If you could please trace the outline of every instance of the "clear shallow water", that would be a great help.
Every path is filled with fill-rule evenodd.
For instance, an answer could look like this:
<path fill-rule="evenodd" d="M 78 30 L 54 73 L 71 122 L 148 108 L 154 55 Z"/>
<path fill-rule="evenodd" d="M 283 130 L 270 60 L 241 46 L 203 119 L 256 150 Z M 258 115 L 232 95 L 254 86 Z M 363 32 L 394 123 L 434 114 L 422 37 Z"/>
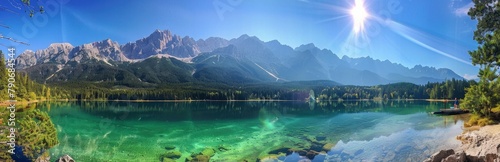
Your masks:
<path fill-rule="evenodd" d="M 198 153 L 208 147 L 218 150 L 210 161 L 240 161 L 245 160 L 254 161 L 258 158 L 280 149 L 309 150 L 314 149 L 320 151 L 323 144 L 330 143 L 336 144 L 330 150 L 316 155 L 312 161 L 344 161 L 348 160 L 359 161 L 421 161 L 440 149 L 455 147 L 460 143 L 454 137 L 462 132 L 461 127 L 463 123 L 459 116 L 451 116 L 447 117 L 430 115 L 429 112 L 445 107 L 449 107 L 451 103 L 416 101 L 394 101 L 382 102 L 359 101 L 355 102 L 338 102 L 311 104 L 300 102 L 164 102 L 156 103 L 150 102 L 140 103 L 118 102 L 69 102 L 41 103 L 37 106 L 48 112 L 57 128 L 60 144 L 49 151 L 55 158 L 68 153 L 78 161 L 159 161 L 159 156 L 166 151 L 165 146 L 174 146 L 182 153 L 181 162 L 193 153 Z M 294 153 L 279 159 L 285 161 L 297 161 L 304 158 Z"/>

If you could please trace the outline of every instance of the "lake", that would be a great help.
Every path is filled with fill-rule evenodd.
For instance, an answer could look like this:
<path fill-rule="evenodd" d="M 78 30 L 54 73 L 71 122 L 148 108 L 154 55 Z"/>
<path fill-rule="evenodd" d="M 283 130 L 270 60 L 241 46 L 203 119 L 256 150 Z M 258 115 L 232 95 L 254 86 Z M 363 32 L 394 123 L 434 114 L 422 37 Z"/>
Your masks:
<path fill-rule="evenodd" d="M 317 103 L 295 102 L 66 102 L 38 103 L 38 107 L 49 114 L 57 130 L 60 144 L 49 151 L 53 158 L 69 153 L 77 161 L 160 161 L 160 156 L 173 148 L 181 153 L 181 161 L 208 148 L 214 148 L 215 154 L 209 161 L 254 161 L 271 153 L 276 154 L 282 152 L 289 155 L 276 157 L 282 161 L 296 161 L 307 158 L 299 155 L 306 155 L 313 161 L 408 161 L 422 161 L 436 151 L 459 146 L 459 142 L 454 137 L 462 132 L 463 116 L 436 116 L 429 113 L 441 108 L 450 107 L 453 103 L 419 101 L 346 101 Z M 326 144 L 327 150 L 322 150 Z"/>

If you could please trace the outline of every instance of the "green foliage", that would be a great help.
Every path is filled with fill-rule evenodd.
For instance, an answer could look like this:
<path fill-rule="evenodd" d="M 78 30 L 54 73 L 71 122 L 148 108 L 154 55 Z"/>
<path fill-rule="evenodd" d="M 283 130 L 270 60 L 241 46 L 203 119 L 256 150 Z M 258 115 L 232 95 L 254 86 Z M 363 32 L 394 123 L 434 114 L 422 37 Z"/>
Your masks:
<path fill-rule="evenodd" d="M 468 89 L 464 102 L 464 107 L 470 109 L 475 113 L 481 116 L 490 118 L 493 117 L 491 111 L 500 104 L 500 83 L 498 70 L 500 67 L 500 58 L 498 54 L 500 53 L 500 34 L 498 30 L 500 27 L 500 21 L 498 21 L 500 14 L 499 10 L 500 6 L 499 2 L 494 0 L 473 0 L 475 6 L 470 9 L 468 14 L 473 19 L 478 20 L 477 30 L 474 33 L 474 39 L 479 43 L 479 47 L 475 50 L 469 52 L 472 58 L 472 64 L 480 66 L 479 76 L 480 80 L 477 86 L 473 86 Z"/>
<path fill-rule="evenodd" d="M 16 135 L 17 145 L 23 146 L 27 155 L 34 161 L 39 156 L 48 149 L 58 143 L 55 128 L 47 114 L 35 109 L 18 109 L 16 116 L 16 121 L 18 121 L 18 130 L 19 134 Z M 50 96 L 50 88 L 30 80 L 28 76 L 24 74 L 16 72 L 15 81 L 14 80 L 15 85 L 14 90 L 18 100 L 36 100 L 38 95 L 39 96 Z M 0 102 L 10 99 L 7 94 L 7 85 L 8 73 L 3 56 L 4 56 L 0 50 Z M 0 128 L 6 131 L 2 126 L 6 126 L 9 116 L 9 110 L 4 108 L 0 112 Z M 7 161 L 11 161 L 10 154 L 3 150 L 0 154 L 0 159 L 6 159 Z M 57 93 L 62 94 L 58 97 L 63 97 L 65 92 L 56 88 Z M 5 136 L 0 136 L 0 141 L 7 141 Z M 6 145 L 2 145 L 0 148 L 4 149 Z"/>
<path fill-rule="evenodd" d="M 400 83 L 376 86 L 342 86 L 330 81 L 312 81 L 273 83 L 245 84 L 232 84 L 228 85 L 220 83 L 210 83 L 194 82 L 161 84 L 157 86 L 138 88 L 132 88 L 120 86 L 110 82 L 95 83 L 91 82 L 77 82 L 57 83 L 60 88 L 66 89 L 70 99 L 87 100 L 305 100 L 310 96 L 315 96 L 317 101 L 357 100 L 360 99 L 428 99 L 431 87 L 440 87 L 443 93 L 439 93 L 434 97 L 444 99 L 452 99 L 447 97 L 451 96 L 458 98 L 463 98 L 465 89 L 476 82 L 461 80 L 452 80 L 440 83 L 429 83 L 425 85 L 417 85 L 410 83 Z M 455 85 L 450 90 L 444 85 Z"/>
<path fill-rule="evenodd" d="M 273 81 L 276 79 L 271 77 L 267 73 L 260 69 L 251 61 L 243 59 L 239 59 L 236 57 L 220 54 L 220 51 L 215 51 L 213 52 L 204 54 L 199 56 L 192 60 L 195 64 L 197 69 L 193 75 L 198 81 L 206 82 L 210 82 L 230 84 L 238 84 L 253 83 L 267 81 Z M 229 53 L 235 52 L 236 48 L 235 46 L 229 46 L 220 50 L 228 50 L 222 53 L 230 51 Z"/>
<path fill-rule="evenodd" d="M 473 0 L 474 4 L 474 7 L 473 7 L 469 10 L 468 15 L 473 19 L 479 20 L 478 21 L 477 28 L 474 32 L 474 40 L 478 41 L 481 44 L 488 41 L 485 37 L 496 31 L 496 30 L 500 28 L 500 23 L 498 20 L 499 16 L 500 18 L 500 13 L 497 8 L 500 8 L 500 4 L 495 0 Z"/>
<path fill-rule="evenodd" d="M 484 126 L 494 124 L 494 120 L 493 122 L 490 118 L 484 117 L 482 117 L 478 115 L 471 115 L 470 119 L 465 123 L 464 124 L 465 127 L 478 126 L 482 126 L 480 127 Z"/>
<path fill-rule="evenodd" d="M 8 121 L 10 113 L 9 110 L 2 106 L 2 107 L 0 110 L 0 129 L 3 130 L 3 134 L 0 135 L 0 141 L 5 142 L 9 141 L 9 138 L 6 136 L 8 136 L 10 132 L 9 133 Z M 0 153 L 0 158 L 1 160 L 5 160 L 11 162 L 12 160 L 9 152 L 6 151 L 10 149 L 11 149 L 9 145 L 5 144 L 0 144 Z"/>
<path fill-rule="evenodd" d="M 8 82 L 7 78 L 8 72 L 6 68 L 6 66 L 3 52 L 0 49 L 0 101 L 3 101 L 8 99 L 8 92 L 7 90 Z"/>
<path fill-rule="evenodd" d="M 50 148 L 58 144 L 57 133 L 54 125 L 50 119 L 49 115 L 45 112 L 33 108 L 19 113 L 21 117 L 18 121 L 20 126 L 19 127 L 19 133 L 18 144 L 23 146 L 23 151 L 25 155 L 34 161 L 37 157 L 42 155 L 46 151 Z"/>
<path fill-rule="evenodd" d="M 195 81 L 191 74 L 195 70 L 191 65 L 173 58 L 153 58 L 149 58 L 140 62 L 130 63 L 123 63 L 112 66 L 102 61 L 88 60 L 84 63 L 80 63 L 73 61 L 68 63 L 63 69 L 59 69 L 58 64 L 42 64 L 28 69 L 20 70 L 25 72 L 37 82 L 42 83 L 73 82 L 79 82 L 83 81 L 99 83 L 104 82 L 111 82 L 115 85 L 118 85 L 137 88 L 146 87 L 153 85 L 169 83 L 181 83 Z"/>
<path fill-rule="evenodd" d="M 143 82 L 158 84 L 163 83 L 180 83 L 192 81 L 194 80 L 189 72 L 194 70 L 194 68 L 187 64 L 183 62 L 173 58 L 151 58 L 140 62 L 122 65 L 121 68 L 125 69 L 130 72 L 136 77 L 140 79 Z"/>
<path fill-rule="evenodd" d="M 33 92 L 29 92 L 29 96 L 28 94 L 29 98 L 29 100 L 32 101 L 32 100 L 36 100 L 37 98 L 36 94 Z"/>

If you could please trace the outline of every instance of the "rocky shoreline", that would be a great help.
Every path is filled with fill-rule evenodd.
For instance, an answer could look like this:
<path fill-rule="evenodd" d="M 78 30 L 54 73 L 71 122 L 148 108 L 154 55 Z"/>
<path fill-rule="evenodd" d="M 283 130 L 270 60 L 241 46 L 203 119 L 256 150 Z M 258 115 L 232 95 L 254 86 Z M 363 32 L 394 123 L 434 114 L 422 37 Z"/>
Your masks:
<path fill-rule="evenodd" d="M 500 162 L 500 124 L 482 127 L 477 130 L 466 131 L 462 134 L 456 137 L 456 138 L 462 142 L 462 145 L 458 148 L 446 150 L 442 150 L 434 154 L 424 162 L 490 162 Z"/>

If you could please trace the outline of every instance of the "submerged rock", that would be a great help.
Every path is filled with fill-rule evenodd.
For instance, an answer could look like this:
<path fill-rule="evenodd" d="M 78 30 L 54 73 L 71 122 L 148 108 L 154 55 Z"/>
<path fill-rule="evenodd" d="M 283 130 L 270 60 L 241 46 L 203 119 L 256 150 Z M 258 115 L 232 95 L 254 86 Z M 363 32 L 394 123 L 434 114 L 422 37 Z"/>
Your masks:
<path fill-rule="evenodd" d="M 328 144 L 323 145 L 323 150 L 325 151 L 329 151 L 337 144 L 330 143 L 326 143 Z"/>
<path fill-rule="evenodd" d="M 205 155 L 211 157 L 215 155 L 215 150 L 212 148 L 206 148 L 200 153 L 203 155 Z"/>
<path fill-rule="evenodd" d="M 186 161 L 191 162 L 207 162 L 209 161 L 211 157 L 215 155 L 216 151 L 214 148 L 206 148 L 199 153 L 192 153 L 191 156 L 186 159 Z"/>
<path fill-rule="evenodd" d="M 306 156 L 308 152 L 305 150 L 295 150 L 292 152 L 294 152 L 300 155 L 301 156 Z"/>
<path fill-rule="evenodd" d="M 279 154 L 271 154 L 264 156 L 258 158 L 258 161 L 263 162 L 278 162 L 281 160 L 278 158 L 282 157 L 286 157 L 287 156 L 283 153 Z"/>
<path fill-rule="evenodd" d="M 183 154 L 179 151 L 175 150 L 171 151 L 169 151 L 161 155 L 160 156 L 160 160 L 164 161 L 162 160 L 164 159 L 177 159 L 181 157 L 182 155 Z"/>
<path fill-rule="evenodd" d="M 161 161 L 162 162 L 176 162 L 176 160 L 164 157 Z"/>
<path fill-rule="evenodd" d="M 36 162 L 50 162 L 50 156 L 42 156 L 38 157 L 35 161 Z"/>
<path fill-rule="evenodd" d="M 310 148 L 310 150 L 315 150 L 313 151 L 319 152 L 323 151 L 323 144 L 313 143 Z"/>
<path fill-rule="evenodd" d="M 230 149 L 225 146 L 221 145 L 218 147 L 218 149 L 220 152 L 224 152 L 230 150 Z"/>
<path fill-rule="evenodd" d="M 313 150 L 309 150 L 306 154 L 305 156 L 309 159 L 313 160 L 319 153 L 319 152 Z"/>
<path fill-rule="evenodd" d="M 316 136 L 316 140 L 318 141 L 322 141 L 326 140 L 326 137 L 324 136 Z"/>
<path fill-rule="evenodd" d="M 271 155 L 272 154 L 284 154 L 288 155 L 292 154 L 293 150 L 292 152 L 291 148 L 278 148 L 280 149 L 276 149 L 269 152 L 267 153 Z"/>
<path fill-rule="evenodd" d="M 193 162 L 209 162 L 210 158 L 210 156 L 204 155 L 197 155 L 190 160 L 188 161 Z"/>
<path fill-rule="evenodd" d="M 165 149 L 168 150 L 173 150 L 177 147 L 173 146 L 165 146 Z"/>

